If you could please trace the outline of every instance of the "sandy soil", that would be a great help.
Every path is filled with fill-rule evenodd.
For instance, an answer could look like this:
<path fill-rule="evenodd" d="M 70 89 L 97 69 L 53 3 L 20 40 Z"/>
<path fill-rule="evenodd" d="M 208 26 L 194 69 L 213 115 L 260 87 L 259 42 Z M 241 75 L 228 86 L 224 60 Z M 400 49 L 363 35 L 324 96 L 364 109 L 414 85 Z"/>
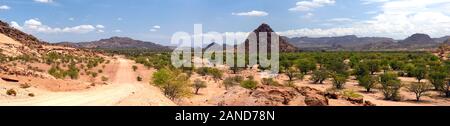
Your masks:
<path fill-rule="evenodd" d="M 12 96 L 8 98 L 4 98 L 0 99 L 0 105 L 5 106 L 102 106 L 125 105 L 176 105 L 162 94 L 160 90 L 147 84 L 137 82 L 136 78 L 136 74 L 132 71 L 131 66 L 131 61 L 121 58 L 119 59 L 120 65 L 115 77 L 110 85 L 98 86 L 85 90 L 80 91 L 64 92 L 55 92 L 47 91 L 33 87 L 26 90 L 32 90 L 38 94 L 37 96 L 24 98 L 22 97 L 17 98 Z"/>
<path fill-rule="evenodd" d="M 3 34 L 0 34 L 0 43 L 3 44 L 10 44 L 19 45 L 23 45 L 19 42 L 18 42 L 11 38 Z"/>

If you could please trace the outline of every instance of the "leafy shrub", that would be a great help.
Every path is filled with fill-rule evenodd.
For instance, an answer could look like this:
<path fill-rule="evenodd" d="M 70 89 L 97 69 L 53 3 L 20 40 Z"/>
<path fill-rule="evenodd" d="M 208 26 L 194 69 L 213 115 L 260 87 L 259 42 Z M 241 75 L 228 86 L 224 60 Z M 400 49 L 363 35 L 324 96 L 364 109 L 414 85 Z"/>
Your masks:
<path fill-rule="evenodd" d="M 188 87 L 190 86 L 189 82 L 188 78 L 189 79 L 187 75 L 182 73 L 178 70 L 172 70 L 163 68 L 153 74 L 153 79 L 152 81 L 154 85 L 162 89 L 165 95 L 171 99 L 174 100 L 178 98 L 184 97 L 190 94 L 190 90 Z"/>
<path fill-rule="evenodd" d="M 248 89 L 251 89 L 252 90 L 257 88 L 257 85 L 258 83 L 252 79 L 247 79 L 249 80 L 246 80 L 242 82 L 241 83 L 241 87 Z"/>

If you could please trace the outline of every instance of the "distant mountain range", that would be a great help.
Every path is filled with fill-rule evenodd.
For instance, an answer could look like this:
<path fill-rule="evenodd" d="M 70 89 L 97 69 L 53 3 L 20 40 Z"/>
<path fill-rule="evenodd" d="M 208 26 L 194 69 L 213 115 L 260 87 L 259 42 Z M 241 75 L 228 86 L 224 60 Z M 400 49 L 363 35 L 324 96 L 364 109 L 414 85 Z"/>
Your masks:
<path fill-rule="evenodd" d="M 447 36 L 439 38 L 431 38 L 429 35 L 417 33 L 403 40 L 395 40 L 391 38 L 381 37 L 358 37 L 354 35 L 343 36 L 335 37 L 322 37 L 318 38 L 302 37 L 298 37 L 290 38 L 289 41 L 291 43 L 302 50 L 338 50 L 361 51 L 377 51 L 400 50 L 428 50 L 436 48 L 442 43 L 450 38 L 450 36 Z"/>
<path fill-rule="evenodd" d="M 78 48 L 99 49 L 146 49 L 158 51 L 164 51 L 171 50 L 170 47 L 157 44 L 156 44 L 152 42 L 148 42 L 137 40 L 132 39 L 127 37 L 110 37 L 112 38 L 97 40 L 99 41 L 85 42 L 80 42 L 76 43 L 72 42 L 65 42 L 55 43 L 56 45 L 60 45 L 74 47 Z"/>
<path fill-rule="evenodd" d="M 385 37 L 359 37 L 355 35 L 351 35 L 334 37 L 320 37 L 316 38 L 306 37 L 298 37 L 290 38 L 282 36 L 279 38 L 280 42 L 280 51 L 283 52 L 308 51 L 319 51 L 323 50 L 332 51 L 337 51 L 341 50 L 346 51 L 423 51 L 432 50 L 437 48 L 446 41 L 450 41 L 450 36 L 446 36 L 439 38 L 431 38 L 430 35 L 417 33 L 403 40 L 397 40 Z M 162 51 L 173 50 L 174 47 L 165 46 L 149 42 L 142 41 L 124 37 L 111 37 L 113 38 L 103 39 L 97 41 L 73 43 L 74 42 L 65 42 L 57 43 L 57 45 L 62 45 L 80 48 L 99 49 L 146 49 L 154 51 Z M 259 33 L 264 32 L 276 32 L 267 24 L 263 23 L 252 32 L 257 33 L 258 40 L 256 44 L 259 45 Z M 250 43 L 248 39 L 242 44 L 236 46 L 245 46 L 247 50 Z M 205 50 L 217 44 L 213 43 L 203 48 Z M 223 46 L 227 46 L 227 48 L 234 48 L 233 45 L 220 45 Z M 268 42 L 271 43 L 271 37 L 268 33 Z"/>

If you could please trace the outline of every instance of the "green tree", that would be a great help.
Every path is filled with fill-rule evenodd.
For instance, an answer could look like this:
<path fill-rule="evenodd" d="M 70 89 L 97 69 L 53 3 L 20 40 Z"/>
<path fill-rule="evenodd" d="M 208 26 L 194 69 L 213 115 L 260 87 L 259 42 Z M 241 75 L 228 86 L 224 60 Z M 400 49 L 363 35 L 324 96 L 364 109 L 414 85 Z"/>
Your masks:
<path fill-rule="evenodd" d="M 427 83 L 426 83 L 416 82 L 418 83 L 413 83 L 407 86 L 408 91 L 415 93 L 416 97 L 416 101 L 420 101 L 420 98 L 423 96 L 427 95 L 426 92 L 430 91 L 432 89 L 432 85 L 431 85 Z"/>
<path fill-rule="evenodd" d="M 380 76 L 381 80 L 380 82 L 382 86 L 382 91 L 385 97 L 385 100 L 392 100 L 396 101 L 400 100 L 399 93 L 399 91 L 402 86 L 401 82 L 398 78 L 396 74 L 390 73 L 386 73 Z"/>
<path fill-rule="evenodd" d="M 434 71 L 429 74 L 428 79 L 432 85 L 433 85 L 435 90 L 439 90 L 442 89 L 446 82 L 445 83 L 446 79 L 447 75 L 448 77 L 447 73 L 438 71 Z"/>
<path fill-rule="evenodd" d="M 378 60 L 370 60 L 366 62 L 366 63 L 368 67 L 368 69 L 371 73 L 372 76 L 373 74 L 374 76 L 375 72 L 379 72 L 381 69 L 381 62 Z"/>
<path fill-rule="evenodd" d="M 195 80 L 193 85 L 192 85 L 195 90 L 195 94 L 197 95 L 200 93 L 198 93 L 201 88 L 207 88 L 206 82 L 200 80 L 200 79 L 196 79 L 198 80 Z"/>
<path fill-rule="evenodd" d="M 363 76 L 358 79 L 359 85 L 364 87 L 366 90 L 366 92 L 371 92 L 371 88 L 372 90 L 376 85 L 378 83 L 379 77 L 367 75 Z"/>
<path fill-rule="evenodd" d="M 358 79 L 359 78 L 365 76 L 367 76 L 372 73 L 369 71 L 369 66 L 368 68 L 367 64 L 361 63 L 355 66 L 357 67 L 354 69 L 354 73 Z"/>
<path fill-rule="evenodd" d="M 411 75 L 415 77 L 418 81 L 419 82 L 427 77 L 427 75 L 428 69 L 427 71 L 426 66 L 419 66 L 414 69 L 412 71 Z"/>
<path fill-rule="evenodd" d="M 332 75 L 332 80 L 334 88 L 339 89 L 343 89 L 346 82 L 347 82 L 348 76 L 343 74 L 336 74 Z"/>
<path fill-rule="evenodd" d="M 328 71 L 324 69 L 322 69 L 314 71 L 311 79 L 313 80 L 313 83 L 318 84 L 316 83 L 323 84 L 323 80 L 324 81 L 329 77 L 329 73 Z"/>
<path fill-rule="evenodd" d="M 300 74 L 297 69 L 295 69 L 291 67 L 292 68 L 287 69 L 285 72 L 289 79 L 289 81 L 294 81 L 295 78 L 300 76 L 298 75 Z"/>
<path fill-rule="evenodd" d="M 306 74 L 311 71 L 315 70 L 317 68 L 316 63 L 309 59 L 301 59 L 296 62 L 296 66 L 299 70 L 301 73 Z"/>

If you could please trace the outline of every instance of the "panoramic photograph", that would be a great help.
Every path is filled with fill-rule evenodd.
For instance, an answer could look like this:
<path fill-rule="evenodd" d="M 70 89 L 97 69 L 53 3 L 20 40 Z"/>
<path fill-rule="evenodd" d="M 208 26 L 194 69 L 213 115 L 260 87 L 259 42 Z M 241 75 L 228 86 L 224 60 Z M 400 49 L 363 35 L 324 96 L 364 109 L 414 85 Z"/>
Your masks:
<path fill-rule="evenodd" d="M 367 106 L 450 106 L 450 0 L 235 0 L 0 0 L 0 106 L 202 106 Z M 184 111 L 173 116 L 177 120 L 188 120 Z M 264 120 L 274 119 L 275 112 L 258 115 L 265 116 Z"/>

